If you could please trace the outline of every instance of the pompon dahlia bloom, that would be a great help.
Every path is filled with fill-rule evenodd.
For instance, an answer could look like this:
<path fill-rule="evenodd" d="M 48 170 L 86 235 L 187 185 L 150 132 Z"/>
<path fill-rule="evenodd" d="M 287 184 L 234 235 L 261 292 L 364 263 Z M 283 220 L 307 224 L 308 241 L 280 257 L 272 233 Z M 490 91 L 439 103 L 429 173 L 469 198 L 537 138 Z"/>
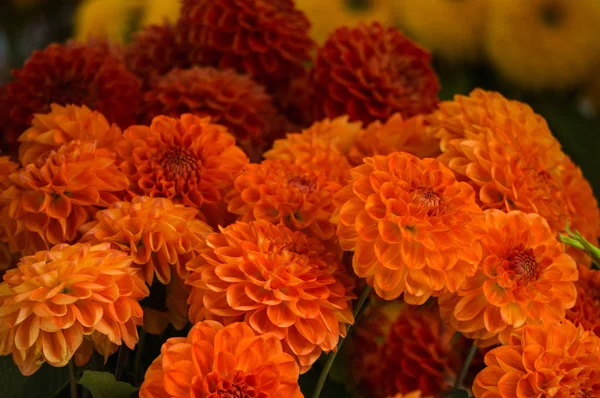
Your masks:
<path fill-rule="evenodd" d="M 214 66 L 220 69 L 233 69 L 238 72 L 247 74 L 268 87 L 272 87 L 283 81 L 288 82 L 292 77 L 304 74 L 304 63 L 311 60 L 311 52 L 316 46 L 309 36 L 310 23 L 302 12 L 296 9 L 292 0 L 183 0 L 179 28 L 185 40 L 190 46 L 190 57 L 194 64 Z"/>
<path fill-rule="evenodd" d="M 189 113 L 202 117 L 210 116 L 213 123 L 218 123 L 226 127 L 236 138 L 236 142 L 248 153 L 263 152 L 265 144 L 270 144 L 270 136 L 278 132 L 277 127 L 282 129 L 283 125 L 277 126 L 280 119 L 269 95 L 265 92 L 264 88 L 246 75 L 240 75 L 232 70 L 220 70 L 212 68 L 194 67 L 190 69 L 176 69 L 156 80 L 144 97 L 146 122 L 150 123 L 153 118 L 160 115 L 178 117 L 183 113 Z"/>
<path fill-rule="evenodd" d="M 131 266 L 131 259 L 126 253 L 111 249 L 109 244 L 94 245 L 82 244 L 72 245 L 60 244 L 47 251 L 41 251 L 31 256 L 22 257 L 16 269 L 7 271 L 0 286 L 0 355 L 12 354 L 14 361 L 24 375 L 31 375 L 45 362 L 57 367 L 65 366 L 82 343 L 84 336 L 97 332 L 106 336 L 114 344 L 125 344 L 132 350 L 138 340 L 137 327 L 142 321 L 142 310 L 138 302 L 149 293 L 143 281 L 137 274 L 137 270 Z"/>
<path fill-rule="evenodd" d="M 585 266 L 579 265 L 579 279 L 575 284 L 577 291 L 577 299 L 574 306 L 566 311 L 566 318 L 572 322 L 577 326 L 581 325 L 585 329 L 593 332 L 600 337 L 600 271 L 596 270 L 592 270 Z"/>
<path fill-rule="evenodd" d="M 353 323 L 352 306 L 354 280 L 346 274 L 335 254 L 328 252 L 320 242 L 299 232 L 294 232 L 282 225 L 273 225 L 263 220 L 249 223 L 240 222 L 232 224 L 207 238 L 208 248 L 187 264 L 191 274 L 187 281 L 191 286 L 189 319 L 193 322 L 209 319 L 227 322 L 245 321 L 257 333 L 274 333 L 282 342 L 285 351 L 293 355 L 298 361 L 302 373 L 306 372 L 322 353 L 334 350 L 340 337 L 345 336 L 347 324 Z"/>
<path fill-rule="evenodd" d="M 62 145 L 73 140 L 90 141 L 96 141 L 98 147 L 105 147 L 110 148 L 123 137 L 121 130 L 115 123 L 111 125 L 101 113 L 91 110 L 85 105 L 81 106 L 71 105 L 63 106 L 52 103 L 50 112 L 46 114 L 36 114 L 32 122 L 32 126 L 23 133 L 18 139 L 20 143 L 19 152 L 19 159 L 22 165 L 33 163 L 44 156 L 52 150 L 56 150 Z"/>
<path fill-rule="evenodd" d="M 370 123 L 376 120 L 386 120 L 395 113 L 401 113 L 404 118 L 432 111 L 438 102 L 437 95 L 440 88 L 436 76 L 431 67 L 429 54 L 405 37 L 396 28 L 385 28 L 377 23 L 361 25 L 355 28 L 340 27 L 334 32 L 319 51 L 311 75 L 310 88 L 314 116 L 318 119 L 349 114 L 350 120 Z"/>
<path fill-rule="evenodd" d="M 502 75 L 521 86 L 533 89 L 564 89 L 584 82 L 593 72 L 600 61 L 600 42 L 597 38 L 600 34 L 600 4 L 595 0 L 583 0 L 576 3 L 568 0 L 536 0 L 523 3 L 509 0 L 490 1 L 485 26 L 484 45 L 490 60 Z"/>
<path fill-rule="evenodd" d="M 349 183 L 337 193 L 334 199 L 337 209 L 333 220 L 337 222 L 337 234 L 343 250 L 354 251 L 353 266 L 356 275 L 364 279 L 374 288 L 377 295 L 387 300 L 395 299 L 404 292 L 404 300 L 410 304 L 423 304 L 430 296 L 439 294 L 444 290 L 457 291 L 467 277 L 474 274 L 481 259 L 481 246 L 479 241 L 484 234 L 482 211 L 475 202 L 474 191 L 468 184 L 456 181 L 454 174 L 437 160 L 428 158 L 421 160 L 407 153 L 396 152 L 386 156 L 365 157 L 364 164 L 353 169 Z"/>
<path fill-rule="evenodd" d="M 112 150 L 97 147 L 95 142 L 70 141 L 35 163 L 31 163 L 10 176 L 12 185 L 0 195 L 0 202 L 8 207 L 8 222 L 3 226 L 8 237 L 11 249 L 25 255 L 48 249 L 57 244 L 74 242 L 79 236 L 79 228 L 91 219 L 98 208 L 105 207 L 118 200 L 117 194 L 121 194 L 128 186 L 127 176 L 121 172 L 115 164 L 116 158 Z"/>
<path fill-rule="evenodd" d="M 481 266 L 473 277 L 468 278 L 458 291 L 442 295 L 439 300 L 441 314 L 443 319 L 454 328 L 470 338 L 476 339 L 479 345 L 486 346 L 499 342 L 506 344 L 513 329 L 526 324 L 541 324 L 548 325 L 559 322 L 565 318 L 565 310 L 574 306 L 577 294 L 574 282 L 578 279 L 577 266 L 571 257 L 564 252 L 563 245 L 558 241 L 545 220 L 537 214 L 528 214 L 517 211 L 505 212 L 492 209 L 485 212 L 485 219 L 488 233 L 481 240 L 483 255 Z"/>
<path fill-rule="evenodd" d="M 173 281 L 175 286 L 184 293 L 180 294 L 167 286 L 166 306 L 165 314 L 168 320 L 172 318 L 177 329 L 183 328 L 187 323 L 187 308 L 185 304 L 189 293 L 183 286 L 183 281 L 188 275 L 185 265 L 204 247 L 204 240 L 208 234 L 212 232 L 212 228 L 196 218 L 198 209 L 173 204 L 171 200 L 164 198 L 153 198 L 137 196 L 130 202 L 116 202 L 109 207 L 96 213 L 95 220 L 81 227 L 85 233 L 81 241 L 88 242 L 110 243 L 115 247 L 130 254 L 133 259 L 133 266 L 140 270 L 141 275 L 148 284 L 152 286 L 156 275 L 159 284 L 170 285 Z M 148 316 L 144 313 L 144 327 L 149 333 L 160 334 L 166 325 L 163 316 Z M 152 290 L 148 300 L 153 301 Z M 179 299 L 169 300 L 169 295 Z"/>
<path fill-rule="evenodd" d="M 352 164 L 357 165 L 361 165 L 365 157 L 371 157 L 377 155 L 387 155 L 394 152 L 407 152 L 420 158 L 431 157 L 436 157 L 439 153 L 439 141 L 429 135 L 426 130 L 426 125 L 424 121 L 424 117 L 420 115 L 406 119 L 399 114 L 395 114 L 384 123 L 377 121 L 372 123 L 365 129 L 361 131 L 354 145 L 350 151 L 348 156 Z"/>
<path fill-rule="evenodd" d="M 281 343 L 276 335 L 271 333 L 257 333 L 245 323 L 236 323 L 225 326 L 213 321 L 205 321 L 197 324 L 191 329 L 187 337 L 171 338 L 163 344 L 160 355 L 154 361 L 147 371 L 140 392 L 140 398 L 217 397 L 259 397 L 282 398 L 303 398 L 298 383 L 299 371 L 293 357 L 283 351 Z"/>
<path fill-rule="evenodd" d="M 331 223 L 331 217 L 335 210 L 333 200 L 334 194 L 341 189 L 350 169 L 345 158 L 337 153 L 323 149 L 313 160 L 315 163 L 293 163 L 287 160 L 266 160 L 259 164 L 248 164 L 235 180 L 233 190 L 227 195 L 228 211 L 239 216 L 238 220 L 246 222 L 257 220 L 265 220 L 275 224 L 283 224 L 294 230 L 301 231 L 312 237 L 323 240 L 335 239 L 335 225 Z M 332 162 L 327 164 L 327 160 Z"/>
<path fill-rule="evenodd" d="M 81 44 L 62 45 L 52 44 L 41 51 L 35 51 L 26 62 L 23 68 L 12 71 L 14 81 L 6 85 L 6 92 L 0 105 L 1 120 L 0 130 L 4 132 L 4 139 L 12 142 L 28 128 L 34 114 L 48 112 L 52 103 L 63 105 L 71 104 L 78 105 L 85 105 L 100 112 L 111 122 L 116 123 L 123 128 L 135 123 L 141 96 L 139 80 L 125 66 L 119 59 L 103 51 Z"/>
<path fill-rule="evenodd" d="M 199 209 L 207 205 L 219 205 L 222 201 L 223 195 L 231 189 L 235 177 L 248 162 L 248 158 L 241 149 L 235 146 L 235 139 L 223 126 L 211 123 L 209 118 L 202 118 L 189 114 L 183 114 L 181 118 L 155 117 L 150 126 L 132 126 L 124 132 L 124 140 L 117 145 L 117 151 L 123 160 L 120 166 L 130 180 L 130 189 L 133 194 L 144 195 L 152 197 L 165 197 L 177 204 L 182 204 Z"/>
<path fill-rule="evenodd" d="M 495 348 L 486 354 L 485 361 L 487 367 L 478 374 L 473 385 L 473 393 L 476 398 L 484 398 L 551 397 L 561 398 L 574 397 L 600 397 L 600 338 L 589 331 L 585 331 L 581 326 L 575 327 L 569 320 L 562 323 L 546 328 L 539 326 L 526 326 L 514 331 L 511 335 L 507 345 Z"/>

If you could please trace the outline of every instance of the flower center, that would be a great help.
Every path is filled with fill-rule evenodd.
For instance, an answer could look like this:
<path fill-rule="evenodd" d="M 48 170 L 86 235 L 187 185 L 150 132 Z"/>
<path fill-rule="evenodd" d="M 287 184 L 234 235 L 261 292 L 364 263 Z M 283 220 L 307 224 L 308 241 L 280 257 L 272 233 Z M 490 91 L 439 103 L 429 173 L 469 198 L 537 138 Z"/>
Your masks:
<path fill-rule="evenodd" d="M 513 249 L 506 258 L 506 269 L 512 280 L 516 280 L 525 283 L 531 282 L 537 280 L 539 275 L 539 266 L 534 255 L 533 249 L 529 248 L 525 249 L 522 245 Z"/>
<path fill-rule="evenodd" d="M 413 202 L 417 204 L 421 208 L 425 210 L 429 216 L 438 214 L 441 209 L 442 201 L 440 197 L 430 188 L 419 188 L 413 192 Z"/>
<path fill-rule="evenodd" d="M 197 159 L 195 155 L 184 149 L 176 148 L 167 152 L 163 157 L 161 164 L 162 169 L 168 177 L 178 176 L 179 177 L 186 177 L 197 169 Z"/>
<path fill-rule="evenodd" d="M 575 396 L 577 398 L 588 398 L 592 396 L 586 391 L 581 390 L 577 392 Z"/>
<path fill-rule="evenodd" d="M 297 189 L 302 193 L 310 193 L 316 190 L 317 186 L 314 180 L 309 178 L 306 176 L 298 176 L 291 178 L 288 182 L 289 185 Z"/>
<path fill-rule="evenodd" d="M 226 378 L 222 378 L 214 373 L 210 373 L 203 382 L 197 380 L 192 387 L 192 389 L 202 393 L 197 396 L 208 396 L 216 398 L 253 398 L 259 396 L 259 391 L 256 390 L 257 381 L 255 375 L 246 375 L 243 371 L 236 370 Z M 208 387 L 208 391 L 204 390 L 204 381 Z"/>

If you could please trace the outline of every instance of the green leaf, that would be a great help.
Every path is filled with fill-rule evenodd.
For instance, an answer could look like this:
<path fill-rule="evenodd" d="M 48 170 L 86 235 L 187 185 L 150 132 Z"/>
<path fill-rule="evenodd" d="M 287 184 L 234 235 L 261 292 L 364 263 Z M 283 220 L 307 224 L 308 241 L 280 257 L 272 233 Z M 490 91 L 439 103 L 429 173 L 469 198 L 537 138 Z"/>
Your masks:
<path fill-rule="evenodd" d="M 87 388 L 92 394 L 93 398 L 129 398 L 133 396 L 137 393 L 138 389 L 127 383 L 117 381 L 112 373 L 107 372 L 87 371 L 86 369 L 78 383 Z"/>
<path fill-rule="evenodd" d="M 469 396 L 468 392 L 467 391 L 454 388 L 450 390 L 443 393 L 442 392 L 441 398 L 468 398 Z"/>
<path fill-rule="evenodd" d="M 44 364 L 37 372 L 30 376 L 23 376 L 14 363 L 11 356 L 0 357 L 0 397 L 7 398 L 13 398 L 26 397 L 30 398 L 53 397 L 68 384 L 68 370 L 66 368 L 57 368 Z"/>

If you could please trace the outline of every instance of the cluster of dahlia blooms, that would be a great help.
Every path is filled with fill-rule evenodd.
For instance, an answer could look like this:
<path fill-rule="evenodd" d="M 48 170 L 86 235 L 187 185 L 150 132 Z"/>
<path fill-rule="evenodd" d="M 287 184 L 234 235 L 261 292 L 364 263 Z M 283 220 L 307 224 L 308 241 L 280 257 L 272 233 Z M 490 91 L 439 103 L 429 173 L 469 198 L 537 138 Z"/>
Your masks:
<path fill-rule="evenodd" d="M 368 397 L 431 397 L 466 388 L 478 397 L 600 397 L 600 272 L 585 251 L 600 233 L 600 213 L 590 185 L 553 135 L 546 121 L 529 106 L 480 89 L 441 103 L 438 98 L 439 85 L 427 52 L 397 30 L 374 23 L 336 29 L 320 47 L 310 39 L 308 18 L 289 0 L 184 0 L 178 21 L 144 27 L 122 51 L 103 39 L 52 45 L 34 54 L 0 92 L 0 128 L 5 156 L 0 157 L 0 353 L 11 356 L 23 375 L 31 375 L 43 366 L 109 366 L 116 357 L 116 376 L 122 379 L 127 350 L 134 350 L 133 381 L 138 383 L 140 398 L 334 396 L 323 384 L 341 382 L 349 394 Z M 571 227 L 584 242 L 567 247 L 571 234 Z M 145 344 L 145 335 L 161 344 L 160 352 Z M 321 373 L 317 383 L 300 381 Z M 73 370 L 71 393 L 78 393 Z M 90 359 L 99 353 L 106 365 Z"/>

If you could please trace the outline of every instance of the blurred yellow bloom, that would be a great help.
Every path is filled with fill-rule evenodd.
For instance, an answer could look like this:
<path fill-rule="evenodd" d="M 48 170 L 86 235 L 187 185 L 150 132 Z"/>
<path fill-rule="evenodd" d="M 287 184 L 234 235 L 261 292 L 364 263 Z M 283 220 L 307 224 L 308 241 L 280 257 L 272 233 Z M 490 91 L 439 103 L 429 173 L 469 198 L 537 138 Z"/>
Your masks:
<path fill-rule="evenodd" d="M 174 23 L 179 17 L 180 6 L 181 0 L 146 0 L 146 5 L 144 14 L 141 20 L 141 26 L 145 26 L 151 24 L 162 24 L 166 20 Z"/>
<path fill-rule="evenodd" d="M 331 32 L 340 26 L 354 26 L 362 22 L 372 22 L 377 21 L 384 25 L 393 25 L 393 14 L 392 12 L 394 0 L 295 0 L 296 7 L 306 14 L 311 23 L 311 35 L 314 40 L 321 44 L 325 41 Z"/>
<path fill-rule="evenodd" d="M 534 89 L 559 89 L 575 85 L 584 81 L 600 61 L 600 0 L 529 0 L 525 1 L 505 0 L 489 1 L 489 9 L 485 46 L 490 59 L 504 77 L 522 86 Z"/>

